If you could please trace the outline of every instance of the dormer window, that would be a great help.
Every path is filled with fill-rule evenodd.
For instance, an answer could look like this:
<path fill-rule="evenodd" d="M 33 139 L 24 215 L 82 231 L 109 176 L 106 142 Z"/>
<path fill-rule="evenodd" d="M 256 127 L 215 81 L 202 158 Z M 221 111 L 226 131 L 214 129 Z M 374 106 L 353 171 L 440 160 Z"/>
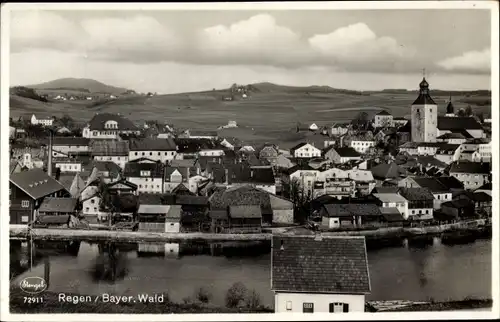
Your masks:
<path fill-rule="evenodd" d="M 141 170 L 140 175 L 144 177 L 152 175 L 150 174 L 152 173 L 148 170 Z"/>
<path fill-rule="evenodd" d="M 106 130 L 107 129 L 117 129 L 118 127 L 118 125 L 116 121 L 110 120 L 111 121 L 107 121 L 104 126 Z"/>

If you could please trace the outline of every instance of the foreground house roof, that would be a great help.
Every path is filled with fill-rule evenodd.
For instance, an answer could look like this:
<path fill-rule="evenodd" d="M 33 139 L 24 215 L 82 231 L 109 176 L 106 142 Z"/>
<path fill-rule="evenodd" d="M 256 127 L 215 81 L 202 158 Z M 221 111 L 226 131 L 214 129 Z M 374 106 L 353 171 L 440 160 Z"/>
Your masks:
<path fill-rule="evenodd" d="M 78 198 L 45 198 L 39 208 L 39 212 L 75 212 Z"/>
<path fill-rule="evenodd" d="M 97 114 L 90 120 L 89 125 L 90 130 L 94 130 L 101 131 L 107 130 L 104 126 L 107 121 L 113 121 L 117 122 L 118 128 L 117 130 L 124 131 L 137 131 L 138 129 L 134 123 L 122 116 L 117 114 L 105 113 Z"/>
<path fill-rule="evenodd" d="M 438 126 L 437 126 L 439 130 L 451 130 L 449 131 L 458 130 L 478 130 L 483 129 L 481 125 L 475 118 L 471 117 L 452 117 L 438 116 Z"/>
<path fill-rule="evenodd" d="M 65 190 L 64 186 L 57 181 L 42 170 L 40 169 L 34 169 L 32 170 L 19 172 L 10 175 L 10 182 L 16 186 L 27 194 L 34 199 L 38 199 L 46 196 L 61 190 Z"/>
<path fill-rule="evenodd" d="M 457 162 L 452 164 L 449 172 L 452 173 L 469 173 L 484 174 L 488 174 L 491 172 L 490 165 L 489 163 L 471 162 Z"/>
<path fill-rule="evenodd" d="M 331 293 L 356 294 L 367 294 L 371 291 L 366 251 L 365 241 L 364 237 L 323 237 L 321 241 L 311 236 L 274 236 L 272 240 L 271 275 L 272 291 L 284 292 Z"/>
<path fill-rule="evenodd" d="M 166 139 L 160 139 L 146 138 L 144 139 L 134 139 L 130 140 L 129 147 L 129 151 L 176 151 L 177 147 L 173 139 L 170 138 Z"/>

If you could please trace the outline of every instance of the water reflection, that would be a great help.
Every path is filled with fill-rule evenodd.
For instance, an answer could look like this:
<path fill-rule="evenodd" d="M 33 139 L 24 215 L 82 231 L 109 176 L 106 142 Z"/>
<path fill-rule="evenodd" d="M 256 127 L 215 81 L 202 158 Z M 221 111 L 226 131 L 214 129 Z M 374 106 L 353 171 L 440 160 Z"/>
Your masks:
<path fill-rule="evenodd" d="M 126 253 L 120 252 L 115 243 L 103 243 L 98 245 L 99 252 L 96 259 L 91 273 L 94 280 L 99 281 L 115 282 L 118 280 L 123 280 L 129 271 L 129 262 Z"/>

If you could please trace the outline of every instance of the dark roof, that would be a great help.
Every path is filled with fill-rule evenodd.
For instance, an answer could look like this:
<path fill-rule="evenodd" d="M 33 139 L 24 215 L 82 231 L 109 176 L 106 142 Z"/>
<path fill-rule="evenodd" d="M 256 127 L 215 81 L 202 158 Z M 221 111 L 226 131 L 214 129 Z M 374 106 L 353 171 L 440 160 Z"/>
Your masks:
<path fill-rule="evenodd" d="M 437 159 L 433 156 L 424 156 L 426 155 L 420 156 L 420 155 L 416 157 L 416 159 L 417 163 L 421 164 L 426 167 L 433 166 L 440 168 L 446 168 L 447 166 L 447 164 Z"/>
<path fill-rule="evenodd" d="M 270 194 L 263 190 L 255 188 L 251 186 L 242 186 L 228 189 L 218 189 L 210 196 L 209 200 L 211 209 L 225 209 L 229 206 L 244 205 L 260 205 L 264 209 L 271 209 Z"/>
<path fill-rule="evenodd" d="M 54 137 L 53 136 L 52 141 L 53 146 L 89 146 L 90 142 L 90 139 L 82 137 Z"/>
<path fill-rule="evenodd" d="M 91 154 L 94 156 L 128 156 L 129 152 L 129 146 L 128 141 L 108 140 L 93 140 L 90 145 Z"/>
<path fill-rule="evenodd" d="M 385 110 L 383 110 L 379 112 L 375 115 L 392 115 L 390 113 Z"/>
<path fill-rule="evenodd" d="M 116 114 L 106 113 L 97 114 L 90 120 L 89 125 L 91 131 L 94 130 L 102 131 L 105 130 L 104 126 L 107 121 L 116 121 L 118 125 L 118 131 L 130 130 L 137 131 L 138 129 L 136 125 L 135 125 L 129 120 L 120 115 Z"/>
<path fill-rule="evenodd" d="M 129 151 L 176 151 L 177 147 L 173 139 L 169 138 L 165 139 L 143 138 L 145 139 L 134 139 L 130 140 L 129 147 Z"/>
<path fill-rule="evenodd" d="M 300 143 L 292 147 L 290 150 L 292 153 L 293 155 L 293 151 L 294 151 L 308 144 L 309 143 L 306 143 L 302 142 L 304 143 Z"/>
<path fill-rule="evenodd" d="M 389 207 L 391 208 L 380 208 L 382 216 L 387 222 L 398 222 L 405 221 L 404 217 L 401 214 L 398 209 L 394 207 Z"/>
<path fill-rule="evenodd" d="M 359 216 L 377 216 L 381 215 L 379 207 L 375 204 L 357 204 L 352 203 L 348 204 L 325 204 L 324 207 L 326 211 L 328 217 L 343 217 L 348 216 L 346 217 Z"/>
<path fill-rule="evenodd" d="M 261 218 L 262 216 L 261 207 L 257 205 L 239 205 L 235 206 L 229 206 L 229 217 L 232 218 Z"/>
<path fill-rule="evenodd" d="M 189 188 L 183 183 L 181 183 L 175 187 L 171 192 L 171 194 L 176 195 L 188 195 L 195 196 L 195 194 L 189 190 Z"/>
<path fill-rule="evenodd" d="M 196 153 L 204 149 L 223 149 L 223 147 L 218 144 L 215 140 L 204 138 L 177 138 L 173 140 L 177 146 L 177 151 L 180 153 Z"/>
<path fill-rule="evenodd" d="M 491 202 L 492 200 L 492 196 L 484 192 L 475 192 L 474 195 L 474 199 L 475 201 L 484 202 Z"/>
<path fill-rule="evenodd" d="M 375 187 L 375 190 L 374 188 L 373 192 L 380 193 L 397 193 L 399 189 L 398 187 Z"/>
<path fill-rule="evenodd" d="M 414 101 L 412 105 L 437 105 L 429 94 L 420 93 L 416 100 Z"/>
<path fill-rule="evenodd" d="M 446 110 L 447 114 L 453 114 L 454 112 L 454 107 L 451 101 L 451 98 L 447 105 Z"/>
<path fill-rule="evenodd" d="M 272 278 L 271 287 L 273 291 L 320 293 L 342 293 L 365 294 L 371 291 L 365 241 L 364 237 L 324 237 L 320 240 L 313 237 L 299 236 L 274 236 L 272 240 L 271 274 Z"/>
<path fill-rule="evenodd" d="M 10 175 L 10 182 L 12 183 L 29 195 L 32 199 L 38 199 L 46 196 L 58 191 L 65 190 L 64 186 L 57 181 L 42 170 L 40 169 L 31 169 L 33 170 L 23 171 L 18 173 L 14 173 Z"/>
<path fill-rule="evenodd" d="M 458 132 L 448 132 L 450 133 L 446 133 L 437 137 L 437 139 L 466 139 L 466 138 L 462 133 Z"/>
<path fill-rule="evenodd" d="M 456 178 L 451 176 L 447 176 L 445 177 L 437 177 L 436 180 L 449 189 L 464 189 L 464 186 L 462 182 Z"/>
<path fill-rule="evenodd" d="M 362 155 L 359 153 L 351 147 L 341 147 L 339 148 L 335 148 L 335 151 L 342 157 L 359 157 Z"/>
<path fill-rule="evenodd" d="M 39 212 L 75 212 L 78 198 L 44 198 L 44 199 L 39 208 Z"/>
<path fill-rule="evenodd" d="M 138 197 L 138 201 L 140 205 L 160 205 L 164 204 L 162 201 L 163 194 L 153 193 L 140 193 Z"/>
<path fill-rule="evenodd" d="M 411 201 L 423 201 L 434 200 L 434 197 L 429 189 L 425 188 L 399 188 L 399 193 L 408 200 Z"/>
<path fill-rule="evenodd" d="M 110 172 L 110 174 L 114 177 L 120 173 L 121 172 L 121 168 L 115 163 L 111 161 L 95 161 L 91 163 L 98 171 L 103 172 Z"/>
<path fill-rule="evenodd" d="M 490 182 L 488 183 L 487 183 L 483 185 L 477 189 L 475 190 L 492 190 L 492 183 Z M 458 180 L 457 178 L 456 180 Z"/>
<path fill-rule="evenodd" d="M 125 179 L 120 179 L 120 180 L 107 184 L 107 187 L 110 188 L 115 188 L 118 186 L 123 185 L 127 186 L 128 189 L 137 190 L 137 185 Z"/>
<path fill-rule="evenodd" d="M 175 198 L 175 204 L 178 205 L 189 205 L 204 206 L 208 206 L 209 202 L 208 203 L 208 198 L 203 196 L 183 195 L 176 195 Z"/>
<path fill-rule="evenodd" d="M 406 175 L 407 172 L 402 168 L 397 165 L 395 162 L 389 164 L 387 163 L 382 163 L 370 169 L 375 179 L 383 180 L 388 179 L 395 179 L 401 177 L 402 175 Z"/>
<path fill-rule="evenodd" d="M 163 178 L 164 166 L 161 162 L 153 163 L 141 163 L 129 162 L 125 165 L 124 172 L 124 177 L 140 177 Z M 141 171 L 150 171 L 150 175 L 145 176 L 141 175 Z"/>
<path fill-rule="evenodd" d="M 414 177 L 413 179 L 420 187 L 425 188 L 426 188 L 433 193 L 436 193 L 449 192 L 449 188 L 444 185 L 435 178 L 431 177 Z"/>
<path fill-rule="evenodd" d="M 223 219 L 227 220 L 228 218 L 228 214 L 226 210 L 210 210 L 209 215 L 210 218 L 215 219 Z"/>
<path fill-rule="evenodd" d="M 58 225 L 66 224 L 68 223 L 71 217 L 71 215 L 44 215 L 37 218 L 36 221 L 41 224 L 60 224 Z"/>
<path fill-rule="evenodd" d="M 229 184 L 238 184 L 249 183 L 254 184 L 275 185 L 275 180 L 274 173 L 271 167 L 264 167 L 260 168 L 254 167 L 250 167 L 244 164 L 235 164 L 237 165 L 228 166 L 225 170 L 222 166 L 216 167 L 216 166 L 212 169 L 214 176 L 214 181 L 218 183 L 224 183 L 227 179 Z M 226 171 L 227 169 L 228 178 L 226 178 Z"/>
<path fill-rule="evenodd" d="M 490 165 L 489 163 L 471 162 L 457 162 L 452 164 L 449 173 L 468 173 L 487 174 L 491 173 Z"/>
<path fill-rule="evenodd" d="M 461 199 L 457 199 L 442 203 L 441 206 L 441 207 L 445 207 L 462 208 L 469 207 L 472 205 L 471 200 L 462 198 Z"/>
<path fill-rule="evenodd" d="M 444 130 L 448 130 L 452 131 L 457 130 L 471 130 L 482 129 L 481 125 L 475 118 L 471 117 L 452 117 L 438 116 L 438 129 L 442 131 Z"/>

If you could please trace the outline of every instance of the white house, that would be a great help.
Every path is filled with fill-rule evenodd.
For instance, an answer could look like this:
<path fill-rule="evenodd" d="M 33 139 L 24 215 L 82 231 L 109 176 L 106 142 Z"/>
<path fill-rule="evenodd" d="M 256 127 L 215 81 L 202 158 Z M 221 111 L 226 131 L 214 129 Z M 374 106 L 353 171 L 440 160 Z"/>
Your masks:
<path fill-rule="evenodd" d="M 90 152 L 90 140 L 86 138 L 78 137 L 53 137 L 52 142 L 52 153 L 53 157 L 66 157 L 70 153 L 85 153 Z"/>
<path fill-rule="evenodd" d="M 373 196 L 379 200 L 379 206 L 382 208 L 396 208 L 406 221 L 409 215 L 408 210 L 408 202 L 405 198 L 400 195 L 396 193 L 374 193 Z"/>
<path fill-rule="evenodd" d="M 491 167 L 489 163 L 471 162 L 456 162 L 451 165 L 450 171 L 449 169 L 450 176 L 453 176 L 464 184 L 464 188 L 473 190 L 478 188 L 489 182 L 489 176 L 491 173 Z"/>
<path fill-rule="evenodd" d="M 137 185 L 137 193 L 163 193 L 163 183 L 164 167 L 162 163 L 158 162 L 143 162 L 145 163 L 131 161 L 133 162 L 128 162 L 125 166 L 124 173 L 123 175 L 125 179 L 134 184 Z"/>
<path fill-rule="evenodd" d="M 393 126 L 393 117 L 391 114 L 384 110 L 381 111 L 375 115 L 374 120 L 374 126 L 375 128 L 384 127 L 389 127 Z"/>
<path fill-rule="evenodd" d="M 59 168 L 61 172 L 69 172 L 74 173 L 83 171 L 82 170 L 82 162 L 77 160 L 71 159 L 60 159 L 56 160 L 53 160 L 54 168 Z"/>
<path fill-rule="evenodd" d="M 452 132 L 460 132 L 464 131 L 474 138 L 484 138 L 484 130 L 481 124 L 473 117 L 453 117 L 439 116 L 438 118 L 437 133 L 438 137 L 444 134 Z"/>
<path fill-rule="evenodd" d="M 327 237 L 316 236 L 273 236 L 272 243 L 271 268 L 271 288 L 274 293 L 275 313 L 335 313 L 364 312 L 365 308 L 365 297 L 371 290 L 365 243 L 365 237 L 346 237 L 336 236 Z"/>
<path fill-rule="evenodd" d="M 98 161 L 110 161 L 120 166 L 120 168 L 124 169 L 125 165 L 128 161 L 129 155 L 129 146 L 128 141 L 108 140 L 96 140 L 91 143 L 90 149 L 93 160 Z"/>
<path fill-rule="evenodd" d="M 321 157 L 321 150 L 317 148 L 311 144 L 307 143 L 300 143 L 291 149 L 291 155 L 296 158 L 308 158 Z"/>
<path fill-rule="evenodd" d="M 346 171 L 348 178 L 354 181 L 355 183 L 356 190 L 363 195 L 369 195 L 376 186 L 376 182 L 371 171 L 362 169 L 352 169 Z"/>
<path fill-rule="evenodd" d="M 37 118 L 34 113 L 31 118 L 31 124 L 33 125 L 52 126 L 53 124 L 54 119 L 52 117 L 44 118 Z"/>
<path fill-rule="evenodd" d="M 295 181 L 307 194 L 310 190 L 311 194 L 314 189 L 314 185 L 318 178 L 320 171 L 312 169 L 310 170 L 295 169 L 295 166 L 287 171 L 289 174 L 289 182 L 291 183 Z"/>
<path fill-rule="evenodd" d="M 478 148 L 476 151 L 473 156 L 473 161 L 476 162 L 491 162 L 492 156 L 492 151 L 491 142 L 479 143 Z"/>
<path fill-rule="evenodd" d="M 375 141 L 369 140 L 352 140 L 350 144 L 350 145 L 353 149 L 359 153 L 363 154 L 367 152 L 370 148 L 375 146 Z"/>
<path fill-rule="evenodd" d="M 129 141 L 129 150 L 128 157 L 129 161 L 133 161 L 138 159 L 145 158 L 163 163 L 174 159 L 177 152 L 177 148 L 175 143 L 173 139 L 169 138 L 165 139 L 160 139 L 147 138 L 143 139 L 133 139 Z"/>
<path fill-rule="evenodd" d="M 120 134 L 131 135 L 129 134 L 140 135 L 140 129 L 132 122 L 119 114 L 103 113 L 97 113 L 89 122 L 87 126 L 83 128 L 82 135 L 83 137 L 93 139 L 118 139 Z"/>

